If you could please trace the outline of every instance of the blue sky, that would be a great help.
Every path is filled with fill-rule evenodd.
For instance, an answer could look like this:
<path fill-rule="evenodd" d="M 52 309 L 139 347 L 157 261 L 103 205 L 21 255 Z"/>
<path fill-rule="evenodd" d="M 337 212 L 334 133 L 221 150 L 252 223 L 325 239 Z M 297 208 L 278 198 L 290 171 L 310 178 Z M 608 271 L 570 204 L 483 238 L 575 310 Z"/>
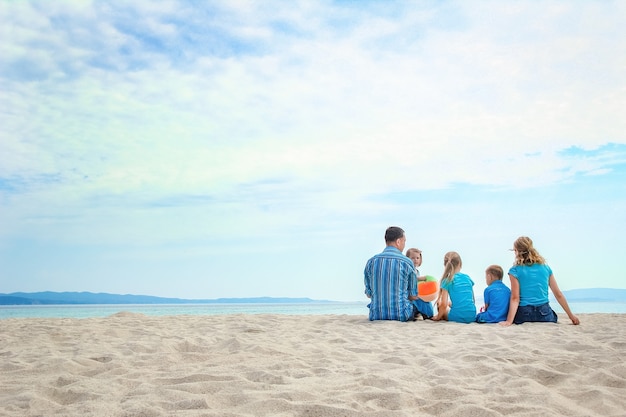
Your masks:
<path fill-rule="evenodd" d="M 530 236 L 551 265 L 562 289 L 601 287 L 626 288 L 621 262 L 626 245 L 626 60 L 626 4 L 618 1 L 529 2 L 427 1 L 423 2 L 123 1 L 0 1 L 0 246 L 0 292 L 53 290 L 127 293 L 188 298 L 276 296 L 363 301 L 363 268 L 367 259 L 384 248 L 384 228 L 394 224 L 406 229 L 408 246 L 424 250 L 422 272 L 440 277 L 444 252 L 458 251 L 479 296 L 484 288 L 484 270 L 489 264 L 512 265 L 511 243 L 520 235 Z"/>

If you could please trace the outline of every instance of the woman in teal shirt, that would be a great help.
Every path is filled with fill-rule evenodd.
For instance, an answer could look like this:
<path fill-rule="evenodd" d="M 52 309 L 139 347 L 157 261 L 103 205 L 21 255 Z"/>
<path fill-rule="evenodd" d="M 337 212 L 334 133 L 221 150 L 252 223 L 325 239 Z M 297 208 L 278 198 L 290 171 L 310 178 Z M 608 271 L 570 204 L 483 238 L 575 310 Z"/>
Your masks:
<path fill-rule="evenodd" d="M 533 246 L 533 241 L 529 237 L 521 236 L 514 243 L 515 260 L 514 266 L 510 268 L 509 273 L 511 284 L 511 296 L 509 310 L 506 321 L 500 324 L 504 325 L 519 324 L 526 322 L 552 322 L 556 323 L 558 318 L 555 312 L 550 307 L 548 297 L 548 287 L 552 290 L 553 295 L 571 320 L 573 324 L 577 325 L 581 322 L 571 311 L 565 297 L 559 288 L 552 271 L 543 258 Z"/>
<path fill-rule="evenodd" d="M 460 272 L 462 266 L 462 262 L 459 254 L 455 252 L 447 252 L 444 257 L 444 272 L 440 284 L 441 292 L 437 302 L 438 310 L 437 315 L 433 317 L 433 320 L 445 320 L 463 323 L 470 323 L 475 321 L 476 311 L 473 290 L 474 283 L 468 275 Z M 451 307 L 448 311 L 448 296 L 451 301 Z"/>

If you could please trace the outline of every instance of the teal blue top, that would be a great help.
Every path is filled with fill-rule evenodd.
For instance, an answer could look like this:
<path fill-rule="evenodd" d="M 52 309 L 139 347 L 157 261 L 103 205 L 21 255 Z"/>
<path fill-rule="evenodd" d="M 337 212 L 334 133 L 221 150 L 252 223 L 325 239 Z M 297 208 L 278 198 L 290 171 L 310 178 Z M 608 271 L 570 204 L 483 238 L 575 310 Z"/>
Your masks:
<path fill-rule="evenodd" d="M 533 264 L 529 265 L 518 265 L 511 267 L 508 273 L 519 280 L 520 306 L 537 306 L 545 304 L 549 302 L 548 294 L 549 282 L 549 278 L 553 273 L 550 267 L 544 264 Z"/>
<path fill-rule="evenodd" d="M 476 313 L 476 308 L 474 302 L 473 289 L 474 283 L 468 275 L 459 272 L 455 274 L 451 280 L 442 280 L 441 284 L 441 288 L 448 291 L 452 304 L 451 309 L 448 315 L 450 321 L 463 321 L 470 322 L 474 321 Z M 456 320 L 457 316 L 462 320 Z"/>

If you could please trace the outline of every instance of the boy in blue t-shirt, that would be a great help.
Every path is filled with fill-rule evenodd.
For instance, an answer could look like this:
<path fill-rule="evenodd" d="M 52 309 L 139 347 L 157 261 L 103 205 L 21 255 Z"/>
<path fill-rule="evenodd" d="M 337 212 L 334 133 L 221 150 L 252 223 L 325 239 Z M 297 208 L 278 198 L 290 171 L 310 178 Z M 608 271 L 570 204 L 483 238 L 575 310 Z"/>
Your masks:
<path fill-rule="evenodd" d="M 509 288 L 502 282 L 503 274 L 503 269 L 497 265 L 490 265 L 485 272 L 485 278 L 488 286 L 484 291 L 484 299 L 485 305 L 481 312 L 476 315 L 476 322 L 481 323 L 498 323 L 502 321 L 506 321 L 509 307 L 511 292 Z"/>

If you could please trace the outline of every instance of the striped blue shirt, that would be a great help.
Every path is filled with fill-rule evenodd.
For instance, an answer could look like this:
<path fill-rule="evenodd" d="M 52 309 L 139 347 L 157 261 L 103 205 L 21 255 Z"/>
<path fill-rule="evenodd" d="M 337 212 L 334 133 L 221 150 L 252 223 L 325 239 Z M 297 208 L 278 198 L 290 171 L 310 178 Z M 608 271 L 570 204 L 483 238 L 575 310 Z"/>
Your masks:
<path fill-rule="evenodd" d="M 393 320 L 408 321 L 412 316 L 413 308 L 408 296 L 417 296 L 417 278 L 413 262 L 394 246 L 387 246 L 383 252 L 369 259 L 365 267 L 364 274 L 365 294 L 372 299 L 369 308 L 369 320 Z"/>

